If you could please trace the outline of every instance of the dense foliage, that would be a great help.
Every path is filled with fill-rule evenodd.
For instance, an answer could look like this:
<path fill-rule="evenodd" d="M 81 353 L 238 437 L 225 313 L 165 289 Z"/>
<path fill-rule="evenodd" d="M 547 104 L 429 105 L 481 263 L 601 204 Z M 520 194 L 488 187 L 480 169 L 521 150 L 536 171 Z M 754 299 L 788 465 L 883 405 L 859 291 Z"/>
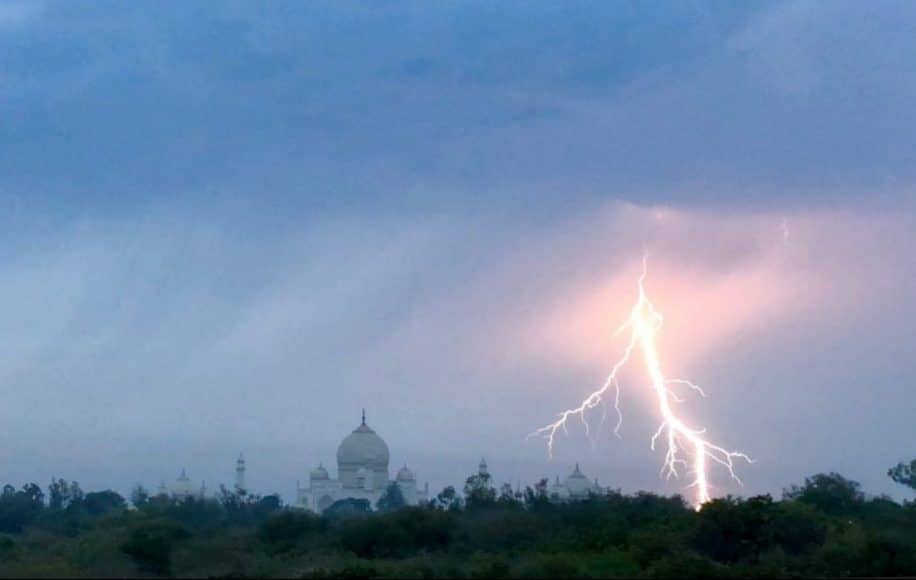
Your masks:
<path fill-rule="evenodd" d="M 517 493 L 506 485 L 498 490 L 488 480 L 472 475 L 461 494 L 449 487 L 427 506 L 406 508 L 398 489 L 390 488 L 374 512 L 366 501 L 340 501 L 320 516 L 284 507 L 276 496 L 259 497 L 222 490 L 216 498 L 177 500 L 136 489 L 129 502 L 113 491 L 84 493 L 76 483 L 53 479 L 46 493 L 33 483 L 18 490 L 6 485 L 0 499 L 0 575 L 23 577 L 75 576 L 286 577 L 417 577 L 798 576 L 903 576 L 916 574 L 916 502 L 898 503 L 882 497 L 867 498 L 856 483 L 836 474 L 818 474 L 787 490 L 780 501 L 768 496 L 717 499 L 696 512 L 679 497 L 612 493 L 569 504 L 550 501 L 544 483 Z"/>

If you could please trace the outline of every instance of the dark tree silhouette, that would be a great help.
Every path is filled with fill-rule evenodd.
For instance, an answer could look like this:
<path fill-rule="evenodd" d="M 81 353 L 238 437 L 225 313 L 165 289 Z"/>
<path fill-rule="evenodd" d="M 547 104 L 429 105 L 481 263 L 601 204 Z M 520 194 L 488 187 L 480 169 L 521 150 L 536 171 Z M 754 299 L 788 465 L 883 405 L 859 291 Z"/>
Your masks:
<path fill-rule="evenodd" d="M 836 473 L 825 474 L 821 473 L 807 478 L 803 486 L 792 486 L 784 491 L 784 498 L 809 504 L 814 506 L 826 513 L 849 513 L 855 511 L 864 501 L 864 496 L 859 483 L 845 478 L 841 475 Z"/>
<path fill-rule="evenodd" d="M 152 577 L 477 577 L 481 576 L 526 577 L 647 577 L 670 576 L 753 577 L 916 576 L 916 504 L 879 496 L 866 498 L 857 483 L 832 473 L 812 475 L 802 485 L 790 487 L 780 501 L 768 496 L 715 499 L 696 512 L 681 496 L 611 492 L 576 501 L 552 502 L 545 481 L 525 490 L 523 502 L 504 484 L 498 497 L 487 478 L 468 478 L 468 507 L 454 488 L 447 488 L 426 506 L 386 509 L 399 503 L 393 488 L 375 513 L 367 500 L 342 500 L 321 515 L 283 506 L 277 496 L 241 495 L 228 490 L 214 498 L 156 496 L 137 502 L 132 508 L 114 491 L 84 492 L 70 482 L 55 479 L 47 496 L 33 483 L 18 489 L 6 485 L 0 496 L 0 577 Z"/>
<path fill-rule="evenodd" d="M 449 510 L 456 511 L 461 509 L 463 505 L 462 501 L 456 490 L 453 486 L 447 486 L 439 493 L 435 499 L 431 501 L 434 507 L 441 510 Z"/>
<path fill-rule="evenodd" d="M 474 474 L 467 478 L 464 488 L 465 501 L 467 508 L 474 509 L 489 506 L 496 502 L 497 496 L 497 491 L 491 483 L 491 477 L 488 472 Z"/>
<path fill-rule="evenodd" d="M 330 519 L 343 519 L 364 516 L 371 514 L 372 510 L 370 502 L 365 499 L 344 499 L 336 501 L 326 509 L 324 510 L 323 515 Z"/>
<path fill-rule="evenodd" d="M 126 541 L 121 545 L 121 550 L 135 561 L 140 571 L 153 574 L 168 575 L 171 571 L 171 557 L 174 547 L 180 542 L 186 540 L 191 536 L 190 532 L 181 526 L 172 522 L 162 521 L 156 521 L 139 525 L 131 531 Z"/>
<path fill-rule="evenodd" d="M 888 470 L 888 476 L 895 482 L 908 487 L 911 489 L 916 490 L 916 459 L 913 459 L 909 464 L 902 462 Z"/>
<path fill-rule="evenodd" d="M 388 512 L 400 509 L 406 506 L 406 502 L 400 487 L 396 482 L 391 482 L 380 497 L 377 503 L 377 509 L 381 512 Z"/>

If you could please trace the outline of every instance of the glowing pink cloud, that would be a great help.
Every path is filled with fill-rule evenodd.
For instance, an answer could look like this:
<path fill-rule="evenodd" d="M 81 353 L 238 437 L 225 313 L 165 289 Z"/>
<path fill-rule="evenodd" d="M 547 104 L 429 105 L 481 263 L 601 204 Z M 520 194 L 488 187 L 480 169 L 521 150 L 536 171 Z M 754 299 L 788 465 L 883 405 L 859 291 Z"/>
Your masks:
<path fill-rule="evenodd" d="M 593 273 L 558 280 L 540 304 L 526 308 L 530 316 L 507 322 L 506 327 L 518 329 L 510 343 L 526 351 L 528 357 L 592 369 L 602 368 L 617 345 L 611 337 L 633 299 L 633 283 L 641 268 L 641 245 L 649 252 L 649 274 L 646 282 L 655 303 L 665 317 L 665 330 L 660 338 L 668 363 L 684 367 L 730 340 L 766 332 L 795 318 L 816 319 L 870 307 L 858 299 L 876 280 L 889 292 L 899 275 L 881 259 L 908 230 L 905 221 L 886 215 L 856 215 L 847 213 L 743 214 L 623 206 L 579 226 L 596 232 L 593 239 L 577 248 L 568 248 L 568 260 L 584 255 Z M 601 267 L 594 256 L 604 248 L 611 267 Z"/>

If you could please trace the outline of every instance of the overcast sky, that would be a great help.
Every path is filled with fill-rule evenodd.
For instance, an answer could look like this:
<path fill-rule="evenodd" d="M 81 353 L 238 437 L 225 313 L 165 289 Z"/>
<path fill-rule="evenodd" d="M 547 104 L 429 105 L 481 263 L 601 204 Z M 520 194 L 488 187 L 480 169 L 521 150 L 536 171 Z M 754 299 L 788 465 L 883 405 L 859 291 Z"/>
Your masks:
<path fill-rule="evenodd" d="M 916 455 L 916 362 L 912 355 L 916 317 L 916 5 L 910 2 L 248 2 L 0 2 L 0 407 L 2 480 L 19 484 L 62 476 L 94 489 L 173 480 L 183 466 L 196 481 L 231 483 L 236 454 L 245 451 L 252 488 L 291 496 L 319 460 L 332 467 L 338 441 L 358 424 L 361 407 L 392 449 L 393 471 L 406 462 L 435 490 L 463 479 L 485 455 L 498 482 L 567 474 L 575 461 L 606 486 L 676 493 L 688 482 L 658 479 L 662 456 L 648 449 L 658 421 L 638 365 L 624 380 L 621 440 L 602 430 L 592 443 L 577 426 L 558 441 L 552 462 L 543 443 L 525 436 L 601 384 L 625 345 L 612 334 L 635 299 L 640 258 L 649 250 L 648 290 L 666 319 L 660 345 L 666 372 L 703 384 L 710 398 L 685 402 L 678 410 L 725 447 L 743 449 L 758 462 L 740 468 L 744 489 L 714 471 L 716 493 L 776 492 L 818 471 L 835 470 L 864 483 L 868 492 L 904 495 L 883 475 L 890 465 Z"/>

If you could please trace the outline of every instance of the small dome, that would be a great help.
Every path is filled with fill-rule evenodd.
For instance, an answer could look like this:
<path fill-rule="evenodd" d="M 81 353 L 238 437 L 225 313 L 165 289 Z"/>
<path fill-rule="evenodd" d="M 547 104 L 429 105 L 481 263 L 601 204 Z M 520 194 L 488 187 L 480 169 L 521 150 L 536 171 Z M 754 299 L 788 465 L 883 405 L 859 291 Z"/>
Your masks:
<path fill-rule="evenodd" d="M 565 482 L 565 486 L 570 494 L 574 496 L 583 496 L 588 494 L 591 489 L 591 484 L 586 476 L 581 471 L 577 463 L 574 470 L 567 478 Z"/>
<path fill-rule="evenodd" d="M 172 494 L 179 497 L 186 497 L 191 495 L 192 483 L 185 470 L 183 468 L 180 475 L 176 480 L 172 487 Z"/>
<path fill-rule="evenodd" d="M 398 472 L 396 477 L 397 481 L 402 482 L 406 482 L 415 481 L 415 477 L 412 471 L 405 465 Z"/>
<path fill-rule="evenodd" d="M 576 463 L 575 468 L 571 475 L 568 477 L 571 479 L 587 479 L 586 477 L 581 471 L 578 463 Z"/>
<path fill-rule="evenodd" d="M 351 466 L 355 467 L 362 466 L 380 469 L 387 469 L 389 461 L 389 450 L 386 442 L 364 422 L 342 441 L 337 452 L 337 460 L 340 467 Z"/>
<path fill-rule="evenodd" d="M 320 465 L 310 472 L 310 480 L 328 480 L 329 476 L 328 471 L 322 466 L 324 465 Z"/>

